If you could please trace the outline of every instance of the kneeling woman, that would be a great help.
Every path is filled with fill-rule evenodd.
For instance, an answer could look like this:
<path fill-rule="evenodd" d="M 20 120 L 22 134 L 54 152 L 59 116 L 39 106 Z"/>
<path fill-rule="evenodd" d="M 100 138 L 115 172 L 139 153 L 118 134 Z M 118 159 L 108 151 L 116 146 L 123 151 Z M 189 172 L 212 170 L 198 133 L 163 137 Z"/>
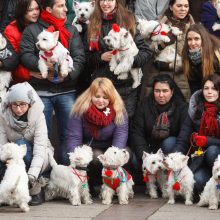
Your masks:
<path fill-rule="evenodd" d="M 94 158 L 91 164 L 90 173 L 89 172 L 91 183 L 97 185 L 101 183 L 101 163 L 98 161 L 97 156 L 105 151 L 108 147 L 113 146 L 120 148 L 124 148 L 127 144 L 128 132 L 128 118 L 122 99 L 109 79 L 105 78 L 96 78 L 85 92 L 80 95 L 73 106 L 72 115 L 68 127 L 67 148 L 67 152 L 71 152 L 74 151 L 75 147 L 79 146 L 83 144 L 88 144 L 93 148 Z M 65 164 L 69 163 L 66 152 L 64 152 L 64 162 Z"/>
<path fill-rule="evenodd" d="M 39 176 L 49 168 L 48 157 L 48 151 L 52 151 L 52 147 L 48 138 L 47 132 L 47 128 L 45 118 L 43 111 L 44 106 L 42 102 L 37 94 L 33 88 L 26 82 L 24 83 L 20 83 L 15 85 L 10 88 L 3 100 L 0 113 L 0 145 L 4 145 L 8 142 L 14 142 L 18 144 L 26 144 L 27 148 L 27 153 L 24 158 L 29 179 L 29 182 L 32 187 L 30 191 L 32 198 L 30 205 L 38 205 L 42 203 L 43 199 L 43 192 L 39 186 L 38 180 Z"/>
<path fill-rule="evenodd" d="M 219 94 L 220 90 L 220 76 L 214 74 L 206 77 L 203 81 L 201 90 L 199 90 L 193 94 L 190 100 L 188 114 L 177 139 L 177 146 L 175 151 L 179 151 L 185 154 L 190 153 L 194 154 L 194 156 L 190 162 L 190 167 L 194 173 L 194 177 L 196 182 L 195 187 L 195 192 L 200 193 L 203 189 L 204 186 L 211 176 L 213 164 L 215 160 L 220 152 L 220 131 L 219 127 L 220 121 L 220 98 Z M 191 139 L 191 145 L 196 146 L 195 150 L 193 147 L 189 148 Z M 198 152 L 198 147 L 203 147 L 199 150 Z"/>
<path fill-rule="evenodd" d="M 143 151 L 156 153 L 159 148 L 163 148 L 162 149 L 165 154 L 171 153 L 176 143 L 176 138 L 178 135 L 182 124 L 187 114 L 187 105 L 181 92 L 173 80 L 168 74 L 162 74 L 155 77 L 153 81 L 153 90 L 149 97 L 145 98 L 137 109 L 132 123 L 130 136 L 132 144 L 132 147 L 136 155 L 139 162 L 141 162 Z"/>

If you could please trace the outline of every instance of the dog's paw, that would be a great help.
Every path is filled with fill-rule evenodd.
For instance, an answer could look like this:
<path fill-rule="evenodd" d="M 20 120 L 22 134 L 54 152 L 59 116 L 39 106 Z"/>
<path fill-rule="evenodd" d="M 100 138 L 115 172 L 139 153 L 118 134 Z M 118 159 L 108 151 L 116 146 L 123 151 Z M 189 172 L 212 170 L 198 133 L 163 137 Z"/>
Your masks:
<path fill-rule="evenodd" d="M 187 206 L 193 205 L 193 202 L 190 200 L 186 200 L 185 203 L 185 205 L 189 205 Z"/>
<path fill-rule="evenodd" d="M 211 206 L 210 204 L 208 208 L 211 210 L 215 210 L 218 209 L 218 205 L 216 204 L 212 204 Z"/>
<path fill-rule="evenodd" d="M 214 23 L 213 27 L 212 25 L 212 30 L 215 31 L 219 30 L 220 28 L 220 24 L 216 23 Z"/>
<path fill-rule="evenodd" d="M 127 200 L 120 200 L 119 203 L 121 205 L 126 205 L 130 202 Z"/>
<path fill-rule="evenodd" d="M 41 73 L 42 77 L 42 78 L 46 79 L 48 74 L 46 71 L 45 73 Z"/>
<path fill-rule="evenodd" d="M 63 78 L 67 77 L 68 73 L 68 71 L 63 71 L 61 75 L 63 76 L 61 77 L 65 77 Z"/>
<path fill-rule="evenodd" d="M 111 204 L 111 200 L 102 200 L 102 204 L 106 205 L 110 205 Z"/>
<path fill-rule="evenodd" d="M 82 26 L 79 24 L 74 24 L 80 34 L 82 31 Z"/>
<path fill-rule="evenodd" d="M 26 204 L 21 204 L 20 207 L 23 212 L 29 212 L 30 210 L 29 206 Z"/>
<path fill-rule="evenodd" d="M 172 27 L 171 30 L 172 28 L 172 33 L 176 36 L 178 36 L 182 34 L 182 31 L 180 29 L 176 27 Z"/>
<path fill-rule="evenodd" d="M 128 74 L 126 73 L 120 73 L 117 78 L 117 79 L 124 80 L 128 78 Z"/>
<path fill-rule="evenodd" d="M 138 81 L 134 81 L 133 85 L 132 83 L 132 88 L 137 88 L 140 84 L 140 82 Z"/>
<path fill-rule="evenodd" d="M 80 201 L 76 201 L 70 200 L 71 205 L 76 206 L 80 206 L 81 204 L 81 202 Z"/>
<path fill-rule="evenodd" d="M 158 199 L 158 195 L 156 194 L 150 194 L 151 199 Z"/>
<path fill-rule="evenodd" d="M 93 204 L 93 200 L 91 199 L 89 199 L 85 201 L 84 204 L 89 205 L 89 204 Z"/>
<path fill-rule="evenodd" d="M 167 203 L 172 205 L 175 204 L 175 200 L 173 199 L 169 199 Z"/>
<path fill-rule="evenodd" d="M 110 71 L 113 72 L 114 72 L 115 68 L 115 66 L 110 66 Z"/>

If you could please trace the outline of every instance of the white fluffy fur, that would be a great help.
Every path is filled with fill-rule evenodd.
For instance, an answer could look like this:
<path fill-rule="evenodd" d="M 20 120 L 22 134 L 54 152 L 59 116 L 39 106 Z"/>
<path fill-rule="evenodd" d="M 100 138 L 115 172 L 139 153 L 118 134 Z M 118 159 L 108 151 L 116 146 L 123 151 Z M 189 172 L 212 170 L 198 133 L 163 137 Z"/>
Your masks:
<path fill-rule="evenodd" d="M 12 78 L 11 76 L 11 72 L 6 71 L 2 70 L 0 70 L 0 98 L 2 99 L 6 93 L 7 89 L 8 88 Z M 8 51 L 6 52 L 2 51 L 6 46 L 7 44 L 7 42 L 5 38 L 0 32 L 0 54 L 1 56 L 1 50 L 2 52 L 3 53 L 7 53 L 6 56 L 10 56 L 11 54 L 10 50 L 4 49 Z"/>
<path fill-rule="evenodd" d="M 170 171 L 170 173 L 168 177 L 167 190 L 168 195 L 169 199 L 168 204 L 174 204 L 175 202 L 175 195 L 179 194 L 185 197 L 185 205 L 192 205 L 192 197 L 193 189 L 195 181 L 194 180 L 192 171 L 190 169 L 187 165 L 187 164 L 189 157 L 184 155 L 181 153 L 170 153 L 165 159 L 165 161 Z M 180 184 L 180 189 L 181 190 L 177 191 L 173 189 L 173 185 L 177 180 Z"/>
<path fill-rule="evenodd" d="M 220 184 L 220 155 L 219 155 L 214 164 L 212 171 L 213 176 L 210 179 L 206 184 L 206 185 L 204 188 L 204 190 L 201 195 L 199 203 L 196 205 L 201 206 L 209 205 L 209 209 L 213 210 L 218 209 L 218 204 L 220 201 L 220 189 L 216 186 Z"/>
<path fill-rule="evenodd" d="M 157 187 L 157 183 L 162 193 L 162 197 L 165 198 L 167 198 L 168 197 L 166 189 L 167 180 L 167 176 L 165 173 L 166 168 L 165 167 L 163 162 L 164 158 L 163 152 L 160 148 L 155 154 L 151 153 L 152 154 L 146 153 L 144 150 L 142 158 L 143 162 L 142 164 L 143 176 L 148 178 L 148 180 L 146 183 L 146 193 L 149 193 L 150 197 L 153 198 L 158 198 Z"/>
<path fill-rule="evenodd" d="M 92 14 L 94 10 L 94 6 L 95 2 L 94 1 L 88 2 L 83 2 L 73 1 L 73 9 L 75 12 L 76 16 L 73 21 L 72 24 L 77 28 L 78 32 L 82 32 L 82 25 L 80 23 L 81 23 L 89 24 L 89 19 Z M 81 22 L 79 23 L 78 21 L 80 21 Z"/>
<path fill-rule="evenodd" d="M 60 67 L 60 72 L 64 78 L 65 77 L 66 77 L 71 70 L 73 70 L 73 61 L 70 55 L 69 56 L 69 51 L 58 41 L 59 35 L 59 31 L 52 32 L 46 31 L 48 30 L 43 30 L 37 37 L 38 41 L 36 44 L 37 48 L 40 50 L 39 55 L 38 67 L 41 73 L 43 78 L 47 78 L 48 72 L 48 67 L 46 63 L 46 60 L 51 60 L 57 62 Z M 53 54 L 51 57 L 47 56 L 47 52 L 52 52 Z"/>
<path fill-rule="evenodd" d="M 220 17 L 220 0 L 217 0 L 215 4 L 214 3 L 214 8 L 215 6 L 217 13 L 219 19 Z M 213 31 L 215 31 L 220 30 L 220 23 L 215 22 L 212 27 Z"/>
<path fill-rule="evenodd" d="M 52 167 L 49 184 L 46 188 L 45 196 L 47 201 L 59 196 L 69 199 L 70 203 L 75 206 L 81 205 L 81 201 L 85 204 L 92 204 L 92 200 L 90 195 L 86 170 L 77 170 L 76 166 L 86 168 L 88 164 L 92 161 L 93 155 L 92 148 L 86 145 L 82 145 L 84 146 L 75 148 L 74 152 L 69 153 L 70 165 L 68 166 L 58 165 L 54 159 L 52 155 L 49 154 L 50 164 Z"/>
<path fill-rule="evenodd" d="M 118 172 L 122 172 L 122 166 L 128 162 L 129 158 L 129 153 L 128 151 L 124 149 L 120 149 L 116 147 L 112 146 L 107 149 L 105 153 L 98 156 L 98 158 L 104 167 L 102 171 L 102 176 L 105 177 L 105 172 L 107 167 L 108 169 L 113 168 L 115 168 L 111 170 L 112 172 L 112 179 L 116 178 L 118 176 Z M 102 204 L 111 204 L 112 202 L 113 195 L 116 193 L 118 197 L 119 203 L 120 204 L 124 205 L 129 203 L 129 198 L 133 198 L 134 195 L 133 188 L 132 188 L 134 184 L 132 177 L 130 178 L 132 179 L 125 181 L 121 181 L 120 184 L 116 190 L 114 190 L 105 184 L 103 183 L 101 191 Z"/>
<path fill-rule="evenodd" d="M 0 160 L 6 162 L 7 160 L 7 167 L 3 180 L 1 181 L 0 188 L 0 204 L 5 203 L 11 205 L 15 204 L 19 206 L 24 212 L 28 212 L 29 210 L 28 202 L 29 202 L 31 198 L 29 194 L 28 183 L 28 177 L 25 168 L 25 164 L 23 160 L 24 155 L 25 157 L 26 151 L 26 145 L 24 145 L 18 146 L 17 144 L 13 143 L 8 143 L 0 147 Z"/>
<path fill-rule="evenodd" d="M 114 74 L 119 76 L 116 78 L 123 80 L 128 78 L 128 73 L 130 72 L 132 77 L 134 81 L 132 88 L 135 88 L 139 86 L 141 82 L 141 79 L 143 75 L 141 68 L 132 68 L 133 62 L 134 62 L 134 58 L 138 53 L 138 49 L 130 33 L 125 29 L 120 27 L 120 31 L 118 32 L 113 31 L 115 30 L 111 30 L 106 37 L 104 37 L 105 44 L 111 49 L 112 49 L 118 52 L 114 56 L 113 54 L 111 61 L 109 62 L 110 68 L 110 70 L 115 73 Z"/>

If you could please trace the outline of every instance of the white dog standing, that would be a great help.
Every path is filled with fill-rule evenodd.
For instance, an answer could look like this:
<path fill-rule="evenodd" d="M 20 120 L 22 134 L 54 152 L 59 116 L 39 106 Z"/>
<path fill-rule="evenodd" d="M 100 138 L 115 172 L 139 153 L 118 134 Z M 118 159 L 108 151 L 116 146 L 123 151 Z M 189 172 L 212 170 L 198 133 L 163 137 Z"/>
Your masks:
<path fill-rule="evenodd" d="M 51 32 L 47 30 L 43 30 L 38 36 L 38 41 L 36 44 L 37 48 L 40 50 L 39 54 L 39 58 L 38 67 L 41 73 L 43 78 L 47 78 L 48 73 L 48 69 L 47 62 L 49 60 L 53 61 L 58 64 L 59 67 L 60 65 L 60 72 L 64 78 L 65 77 L 66 77 L 71 70 L 73 70 L 73 61 L 70 55 L 69 56 L 69 51 L 58 41 L 59 35 L 59 31 Z"/>
<path fill-rule="evenodd" d="M 213 210 L 218 209 L 218 205 L 220 201 L 220 155 L 219 155 L 214 164 L 212 171 L 213 176 L 210 179 L 206 184 L 206 185 L 204 188 L 204 190 L 201 195 L 199 203 L 196 205 L 201 206 L 209 205 L 209 209 Z"/>
<path fill-rule="evenodd" d="M 175 195 L 181 195 L 185 197 L 185 205 L 192 205 L 192 195 L 195 181 L 194 180 L 192 171 L 190 169 L 187 164 L 189 157 L 184 155 L 183 154 L 179 152 L 180 153 L 172 153 L 168 155 L 165 159 L 165 161 L 168 167 L 168 176 L 167 191 L 169 198 L 168 204 L 175 204 Z"/>
<path fill-rule="evenodd" d="M 82 199 L 82 203 L 87 204 L 91 204 L 92 200 L 89 192 L 88 179 L 86 169 L 88 165 L 92 160 L 93 154 L 91 147 L 86 145 L 82 145 L 84 146 L 75 148 L 74 152 L 69 153 L 70 165 L 68 166 L 58 165 L 54 159 L 52 155 L 49 154 L 50 162 L 52 169 L 48 186 L 46 188 L 46 194 L 45 196 L 47 201 L 59 196 L 69 199 L 70 203 L 75 206 L 81 205 L 81 197 Z"/>
<path fill-rule="evenodd" d="M 162 195 L 163 199 L 168 197 L 166 189 L 167 185 L 167 176 L 165 172 L 166 169 L 163 162 L 164 158 L 163 152 L 160 148 L 155 154 L 151 154 L 147 153 L 144 150 L 142 158 L 143 161 L 142 166 L 143 176 L 143 180 L 146 184 L 146 192 L 149 192 L 150 197 L 153 198 L 158 198 L 157 187 L 157 183 L 162 193 Z"/>
<path fill-rule="evenodd" d="M 134 62 L 134 58 L 138 53 L 138 49 L 130 33 L 124 28 L 119 27 L 117 24 L 113 24 L 112 29 L 104 39 L 105 43 L 109 48 L 113 50 L 112 55 L 113 53 L 113 55 L 110 62 L 109 63 L 110 67 L 110 71 L 114 72 L 114 74 L 119 76 L 116 78 L 123 80 L 128 78 L 128 73 L 130 72 L 132 77 L 134 81 L 132 88 L 135 88 L 139 86 L 141 82 L 141 79 L 143 75 L 141 68 L 132 68 L 133 62 Z"/>
<path fill-rule="evenodd" d="M 102 203 L 107 205 L 112 203 L 112 199 L 114 194 L 117 193 L 119 204 L 123 205 L 128 203 L 129 198 L 133 198 L 134 195 L 133 188 L 132 188 L 134 184 L 133 180 L 131 176 L 122 166 L 127 163 L 129 159 L 129 155 L 128 151 L 124 149 L 120 149 L 112 146 L 107 149 L 105 153 L 98 156 L 98 158 L 102 164 L 103 166 L 102 175 L 103 179 L 103 183 L 102 187 L 101 192 Z"/>
<path fill-rule="evenodd" d="M 88 24 L 89 23 L 89 19 L 92 14 L 94 10 L 95 1 L 87 2 L 83 2 L 73 1 L 73 9 L 75 12 L 76 16 L 73 21 L 72 23 L 77 29 L 80 34 L 83 30 L 83 26 Z"/>
<path fill-rule="evenodd" d="M 17 144 L 13 143 L 8 143 L 0 147 L 0 160 L 7 163 L 7 168 L 4 176 L 2 182 L 1 180 L 0 189 L 0 204 L 6 203 L 7 204 L 11 205 L 15 204 L 19 206 L 24 212 L 28 212 L 29 210 L 28 202 L 32 199 L 31 198 L 29 194 L 28 183 L 28 177 L 25 168 L 25 164 L 23 160 L 23 158 L 26 154 L 26 145 L 22 145 L 18 146 Z"/>

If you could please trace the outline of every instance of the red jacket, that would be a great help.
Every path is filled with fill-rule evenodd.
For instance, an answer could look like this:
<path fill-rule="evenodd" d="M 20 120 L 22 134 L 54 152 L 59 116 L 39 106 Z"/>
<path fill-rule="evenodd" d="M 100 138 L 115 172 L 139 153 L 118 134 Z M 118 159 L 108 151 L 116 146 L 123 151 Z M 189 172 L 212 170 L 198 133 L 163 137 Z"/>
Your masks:
<path fill-rule="evenodd" d="M 18 30 L 16 23 L 16 21 L 14 20 L 5 28 L 4 33 L 5 36 L 11 44 L 15 50 L 18 55 L 19 52 L 20 42 L 22 33 Z M 19 64 L 16 69 L 15 69 L 12 71 L 13 81 L 16 83 L 27 81 L 30 79 L 30 75 L 29 70 L 25 68 L 22 64 Z"/>

